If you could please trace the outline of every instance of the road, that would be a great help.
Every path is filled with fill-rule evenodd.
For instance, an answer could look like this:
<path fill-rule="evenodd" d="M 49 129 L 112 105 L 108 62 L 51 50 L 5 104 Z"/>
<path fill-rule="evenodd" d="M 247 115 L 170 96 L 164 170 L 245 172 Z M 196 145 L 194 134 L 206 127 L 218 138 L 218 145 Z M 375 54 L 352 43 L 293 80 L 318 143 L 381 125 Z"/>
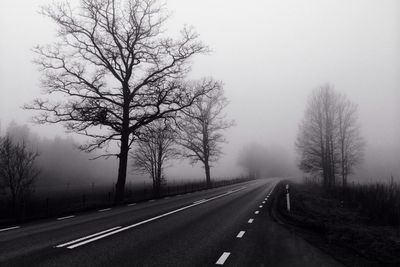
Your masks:
<path fill-rule="evenodd" d="M 263 179 L 250 182 L 140 203 L 75 215 L 22 225 L 9 229 L 0 229 L 0 266 L 181 266 L 337 266 L 341 266 L 336 261 L 274 221 L 270 216 L 269 209 L 271 194 L 279 179 Z"/>

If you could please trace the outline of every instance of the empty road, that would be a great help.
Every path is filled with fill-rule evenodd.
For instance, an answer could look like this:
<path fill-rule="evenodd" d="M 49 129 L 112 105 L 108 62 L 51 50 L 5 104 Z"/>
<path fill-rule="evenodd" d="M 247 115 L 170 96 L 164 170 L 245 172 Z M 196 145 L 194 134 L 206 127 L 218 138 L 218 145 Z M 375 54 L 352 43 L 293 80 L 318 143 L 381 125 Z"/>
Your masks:
<path fill-rule="evenodd" d="M 72 214 L 68 216 L 24 225 L 17 225 L 0 229 L 0 266 L 164 266 L 318 266 L 341 266 L 337 262 L 278 224 L 270 217 L 269 210 L 271 195 L 279 179 L 262 179 L 255 181 L 140 203 L 131 203 L 125 206 L 108 208 L 81 214 Z"/>

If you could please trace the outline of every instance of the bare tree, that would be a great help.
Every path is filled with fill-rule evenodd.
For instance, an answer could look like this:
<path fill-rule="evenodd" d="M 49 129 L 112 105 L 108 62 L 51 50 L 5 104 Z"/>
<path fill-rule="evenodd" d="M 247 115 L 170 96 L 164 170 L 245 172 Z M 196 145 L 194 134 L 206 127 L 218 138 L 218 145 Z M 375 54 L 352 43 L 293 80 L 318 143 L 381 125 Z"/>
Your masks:
<path fill-rule="evenodd" d="M 294 167 L 291 163 L 290 155 L 286 152 L 284 148 L 276 145 L 265 146 L 261 144 L 255 143 L 250 143 L 243 147 L 239 154 L 238 161 L 238 165 L 247 171 L 249 178 L 256 179 L 262 177 L 283 177 L 288 175 L 294 172 Z"/>
<path fill-rule="evenodd" d="M 339 101 L 337 109 L 337 126 L 339 157 L 340 169 L 340 173 L 342 180 L 342 185 L 345 186 L 347 185 L 347 179 L 348 175 L 352 174 L 355 165 L 359 164 L 363 157 L 363 155 L 365 144 L 364 140 L 361 136 L 360 128 L 358 123 L 357 110 L 357 106 L 349 100 L 347 98 L 344 94 L 339 97 Z"/>
<path fill-rule="evenodd" d="M 39 123 L 63 123 L 69 131 L 90 137 L 91 141 L 81 147 L 86 151 L 107 147 L 112 140 L 119 144 L 119 153 L 108 153 L 102 156 L 115 156 L 119 158 L 118 176 L 116 187 L 115 202 L 121 202 L 124 198 L 128 153 L 139 129 L 157 119 L 172 116 L 178 111 L 189 106 L 204 92 L 200 90 L 189 90 L 183 80 L 190 69 L 190 59 L 195 55 L 209 51 L 198 39 L 198 35 L 190 28 L 183 28 L 180 39 L 176 40 L 166 37 L 163 26 L 167 18 L 164 7 L 155 0 L 81 0 L 79 7 L 73 8 L 69 2 L 53 4 L 43 9 L 43 14 L 53 20 L 58 27 L 58 42 L 45 47 L 38 46 L 34 49 L 38 56 L 36 61 L 44 75 L 42 87 L 46 89 L 46 93 L 55 97 L 51 100 L 36 99 L 31 105 L 25 105 L 27 109 L 42 111 L 35 119 Z"/>
<path fill-rule="evenodd" d="M 329 85 L 325 85 L 313 91 L 309 99 L 307 108 L 305 112 L 305 116 L 301 124 L 296 144 L 300 157 L 299 168 L 308 173 L 317 174 L 322 176 L 325 187 L 333 187 L 336 183 L 336 178 L 339 173 L 342 175 L 342 182 L 345 186 L 347 176 L 353 168 L 362 158 L 362 149 L 364 144 L 362 140 L 357 122 L 357 118 L 356 107 L 345 96 L 338 93 Z"/>
<path fill-rule="evenodd" d="M 135 170 L 149 174 L 153 182 L 153 191 L 156 197 L 161 196 L 161 188 L 165 180 L 164 171 L 165 163 L 176 156 L 176 149 L 174 148 L 175 132 L 171 125 L 166 121 L 162 120 L 158 120 L 142 128 L 139 138 L 136 142 L 134 150 L 131 154 L 131 158 L 133 159 L 133 166 Z"/>
<path fill-rule="evenodd" d="M 248 172 L 248 174 L 249 178 L 254 179 L 259 179 L 262 174 L 264 170 L 266 161 L 265 158 L 266 152 L 265 148 L 261 146 L 258 144 L 253 143 L 248 145 L 243 148 L 239 155 L 238 162 L 238 164 Z"/>
<path fill-rule="evenodd" d="M 25 197 L 29 195 L 35 180 L 40 173 L 39 169 L 35 165 L 35 161 L 38 156 L 37 152 L 30 151 L 27 147 L 24 141 L 16 143 L 8 136 L 0 139 L 0 178 L 7 194 L 10 194 L 12 207 L 15 212 L 18 204 L 19 203 L 24 200 Z"/>
<path fill-rule="evenodd" d="M 221 132 L 234 124 L 233 121 L 226 120 L 225 115 L 223 112 L 228 103 L 227 99 L 225 98 L 223 89 L 221 83 L 210 79 L 203 79 L 194 86 L 199 90 L 208 92 L 208 94 L 199 97 L 192 106 L 183 110 L 183 115 L 182 120 L 178 123 L 180 131 L 178 141 L 184 148 L 184 156 L 190 159 L 193 164 L 199 161 L 203 163 L 205 170 L 207 188 L 211 188 L 211 182 L 210 173 L 211 163 L 217 161 L 222 153 L 220 144 L 226 141 L 223 134 Z"/>

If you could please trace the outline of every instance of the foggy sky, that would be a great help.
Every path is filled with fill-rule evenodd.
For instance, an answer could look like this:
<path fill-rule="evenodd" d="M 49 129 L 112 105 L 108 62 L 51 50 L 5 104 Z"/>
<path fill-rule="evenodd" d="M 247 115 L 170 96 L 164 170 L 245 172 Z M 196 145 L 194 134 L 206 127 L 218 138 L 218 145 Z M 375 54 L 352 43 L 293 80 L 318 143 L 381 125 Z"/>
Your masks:
<path fill-rule="evenodd" d="M 229 118 L 236 120 L 236 126 L 226 132 L 229 142 L 224 149 L 225 154 L 215 167 L 213 172 L 217 176 L 236 175 L 240 170 L 237 166 L 238 154 L 247 143 L 254 142 L 267 145 L 278 145 L 289 151 L 294 161 L 294 145 L 299 123 L 303 116 L 307 98 L 312 89 L 327 82 L 333 84 L 338 91 L 346 93 L 351 100 L 358 104 L 362 133 L 366 140 L 366 163 L 359 168 L 362 175 L 375 175 L 369 162 L 374 158 L 389 157 L 383 164 L 400 165 L 399 153 L 400 143 L 400 1 L 374 0 L 325 1 L 315 0 L 292 1 L 176 0 L 169 0 L 167 4 L 168 10 L 174 12 L 168 24 L 169 31 L 175 33 L 185 24 L 194 26 L 205 44 L 209 45 L 213 52 L 208 55 L 195 57 L 191 78 L 210 76 L 223 81 L 226 94 L 231 103 L 226 110 Z M 20 123 L 27 123 L 32 114 L 19 108 L 25 103 L 29 102 L 40 93 L 40 76 L 35 65 L 31 62 L 34 56 L 31 50 L 34 45 L 51 43 L 55 38 L 54 26 L 50 20 L 38 14 L 39 6 L 52 1 L 40 0 L 3 1 L 0 10 L 0 120 L 3 126 L 13 119 Z M 62 126 L 40 126 L 30 125 L 33 131 L 46 136 L 65 135 Z M 182 175 L 183 162 L 177 162 L 170 172 L 172 177 Z M 201 168 L 185 167 L 186 171 L 202 177 Z"/>

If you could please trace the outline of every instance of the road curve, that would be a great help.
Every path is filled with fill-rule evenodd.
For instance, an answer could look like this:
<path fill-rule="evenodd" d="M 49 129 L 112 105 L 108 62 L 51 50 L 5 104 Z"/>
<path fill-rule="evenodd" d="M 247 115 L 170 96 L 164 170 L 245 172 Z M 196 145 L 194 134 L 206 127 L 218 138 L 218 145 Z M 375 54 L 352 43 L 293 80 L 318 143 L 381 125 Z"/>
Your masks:
<path fill-rule="evenodd" d="M 0 266 L 215 266 L 341 266 L 337 262 L 272 220 L 269 214 L 270 196 L 279 179 L 263 179 L 189 194 L 140 203 L 132 203 L 123 207 L 105 209 L 77 215 L 73 214 L 60 218 L 0 229 Z"/>

